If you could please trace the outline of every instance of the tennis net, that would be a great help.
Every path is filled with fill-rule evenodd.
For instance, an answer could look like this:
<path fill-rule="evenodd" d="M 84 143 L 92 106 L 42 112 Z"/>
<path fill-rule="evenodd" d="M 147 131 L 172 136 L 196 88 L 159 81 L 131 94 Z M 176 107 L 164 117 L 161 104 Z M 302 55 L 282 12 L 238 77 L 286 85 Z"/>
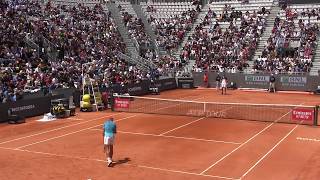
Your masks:
<path fill-rule="evenodd" d="M 232 119 L 245 120 L 260 121 L 275 122 L 290 123 L 314 125 L 317 125 L 317 119 L 318 107 L 316 106 L 293 105 L 279 104 L 260 104 L 238 103 L 205 102 L 174 99 L 167 99 L 147 97 L 129 96 L 114 96 L 113 105 L 114 111 L 140 113 L 169 115 L 202 117 L 215 118 Z"/>

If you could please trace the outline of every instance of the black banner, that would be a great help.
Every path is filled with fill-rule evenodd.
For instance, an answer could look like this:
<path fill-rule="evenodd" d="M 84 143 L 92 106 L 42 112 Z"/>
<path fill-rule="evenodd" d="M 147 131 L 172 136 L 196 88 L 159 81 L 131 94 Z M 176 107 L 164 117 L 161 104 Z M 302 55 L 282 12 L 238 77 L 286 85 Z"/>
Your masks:
<path fill-rule="evenodd" d="M 7 104 L 8 108 L 12 111 L 12 114 L 17 115 L 24 117 L 30 117 L 40 115 L 44 115 L 42 114 L 50 112 L 51 100 L 51 98 L 49 97 L 40 97 L 40 98 L 29 100 L 23 100 L 15 102 L 12 102 Z"/>
<path fill-rule="evenodd" d="M 11 102 L 2 104 L 0 104 L 0 122 L 4 122 L 8 120 L 8 110 L 10 109 L 14 115 L 18 115 L 24 117 L 29 117 L 41 115 L 50 112 L 51 103 L 51 99 L 68 98 L 73 95 L 74 103 L 79 108 L 80 104 L 81 91 L 76 89 L 70 88 L 65 89 L 60 89 L 54 90 L 52 96 L 42 96 L 42 97 L 37 94 L 35 96 L 15 102 Z M 127 92 L 131 95 L 136 96 L 149 94 L 150 81 L 142 81 L 141 83 L 129 85 L 125 87 L 118 85 L 112 86 L 113 92 L 118 92 L 118 93 L 122 91 Z M 156 80 L 154 83 L 158 87 L 160 91 L 168 90 L 177 88 L 177 86 L 175 78 L 169 78 L 167 79 Z"/>
<path fill-rule="evenodd" d="M 61 89 L 56 89 L 52 91 L 52 94 L 55 95 L 63 95 L 64 98 L 70 98 L 68 97 L 73 96 L 74 92 L 78 89 L 72 88 L 59 88 Z"/>
<path fill-rule="evenodd" d="M 187 89 L 195 88 L 194 87 L 194 79 L 192 78 L 179 78 L 178 81 L 178 88 Z"/>
<path fill-rule="evenodd" d="M 175 89 L 177 88 L 177 86 L 175 78 L 167 78 L 169 79 L 165 79 L 157 80 L 156 83 L 161 84 L 159 88 L 160 91 Z"/>
<path fill-rule="evenodd" d="M 147 81 L 143 81 L 137 84 L 128 85 L 126 88 L 127 88 L 127 93 L 128 91 L 129 95 L 136 96 L 148 94 L 149 90 L 149 85 L 151 84 Z"/>
<path fill-rule="evenodd" d="M 149 81 L 142 81 L 141 83 L 129 85 L 126 87 L 128 94 L 134 96 L 145 95 L 149 93 L 150 92 L 149 89 L 151 85 L 151 82 Z M 157 87 L 161 91 L 175 89 L 177 88 L 177 86 L 175 78 L 170 78 L 166 79 L 156 80 L 153 82 L 153 87 Z M 115 93 L 117 89 L 113 89 L 114 91 Z"/>
<path fill-rule="evenodd" d="M 8 119 L 8 108 L 7 103 L 3 104 L 0 103 L 0 122 L 6 122 Z"/>
<path fill-rule="evenodd" d="M 46 96 L 48 97 L 42 97 L 24 100 L 19 101 L 15 102 L 11 102 L 3 104 L 0 105 L 1 110 L 0 111 L 1 120 L 0 121 L 3 122 L 8 120 L 8 110 L 10 109 L 13 115 L 18 115 L 25 118 L 26 117 L 31 117 L 45 114 L 46 113 L 50 112 L 51 100 L 51 96 Z"/>

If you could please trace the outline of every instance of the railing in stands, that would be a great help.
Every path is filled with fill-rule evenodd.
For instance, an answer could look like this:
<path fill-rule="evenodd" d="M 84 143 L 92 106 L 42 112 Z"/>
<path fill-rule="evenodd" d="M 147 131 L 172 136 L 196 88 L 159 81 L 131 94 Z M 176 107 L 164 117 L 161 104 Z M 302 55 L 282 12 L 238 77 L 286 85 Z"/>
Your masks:
<path fill-rule="evenodd" d="M 27 34 L 24 38 L 24 42 L 31 48 L 36 50 L 36 57 L 39 57 L 40 55 L 40 49 L 39 44 L 38 46 L 35 42 L 35 36 L 31 34 Z"/>

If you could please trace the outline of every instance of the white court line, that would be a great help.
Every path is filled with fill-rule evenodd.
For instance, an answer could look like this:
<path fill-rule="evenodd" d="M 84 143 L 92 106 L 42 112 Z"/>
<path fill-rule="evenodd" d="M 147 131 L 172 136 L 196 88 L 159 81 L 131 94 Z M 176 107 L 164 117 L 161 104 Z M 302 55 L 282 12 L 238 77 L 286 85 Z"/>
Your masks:
<path fill-rule="evenodd" d="M 208 117 L 201 117 L 203 118 L 196 119 L 196 120 L 186 124 L 180 126 L 165 132 L 160 134 L 160 135 L 164 135 L 176 130 L 189 125 L 199 121 Z M 218 111 L 218 113 L 221 112 L 223 112 L 233 108 L 233 106 L 228 108 L 227 108 L 220 111 Z"/>
<path fill-rule="evenodd" d="M 171 107 L 175 107 L 180 105 L 184 103 L 183 102 L 181 103 L 180 103 L 173 105 L 161 108 L 157 109 L 151 112 L 156 112 L 160 110 L 170 108 Z M 204 97 L 200 97 L 198 98 L 192 100 L 195 100 L 201 99 Z M 165 103 L 161 103 L 159 104 L 163 104 Z M 174 115 L 173 114 L 173 116 L 174 116 Z"/>
<path fill-rule="evenodd" d="M 211 175 L 204 175 L 196 173 L 184 171 L 175 170 L 162 168 L 155 167 L 142 165 L 127 163 L 123 164 L 123 165 L 136 167 L 140 168 L 156 170 L 166 172 L 181 174 L 193 175 L 196 176 L 204 177 L 215 178 L 231 180 L 240 180 L 240 179 L 228 177 Z M 45 155 L 54 157 L 58 157 L 65 158 L 82 160 L 93 161 L 105 163 L 107 162 L 106 160 L 98 159 L 83 157 L 66 155 L 62 155 L 58 154 L 50 153 L 35 151 L 26 150 L 22 149 L 15 149 L 3 147 L 0 147 L 0 149 L 1 149 L 24 152 L 28 153 Z"/>
<path fill-rule="evenodd" d="M 67 136 L 73 134 L 77 133 L 90 129 L 103 125 L 101 124 L 93 126 L 86 128 L 82 129 L 68 133 L 58 136 L 57 136 L 43 140 L 34 142 L 29 144 L 25 145 L 15 148 L 16 149 L 20 149 L 30 146 L 41 143 L 45 142 L 59 138 Z M 133 115 L 131 116 L 130 116 L 116 120 L 114 121 L 116 122 L 127 119 L 137 116 L 139 115 Z"/>
<path fill-rule="evenodd" d="M 276 144 L 262 157 L 247 171 L 242 175 L 240 179 L 244 178 L 251 170 L 252 172 L 252 168 L 253 169 L 267 156 L 277 147 L 278 147 L 278 145 L 286 139 L 299 125 L 298 123 L 294 128 L 291 129 L 289 133 L 288 133 Z"/>
<path fill-rule="evenodd" d="M 79 118 L 75 118 L 71 117 L 66 119 L 70 120 L 83 121 L 84 119 Z"/>
<path fill-rule="evenodd" d="M 54 137 L 32 143 L 22 146 L 16 148 L 16 149 L 20 149 L 23 148 L 37 144 L 44 142 L 45 142 L 55 139 L 67 136 L 73 134 L 84 131 L 90 129 L 103 125 L 101 124 L 99 125 L 98 125 L 87 128 L 75 131 L 69 133 Z M 129 119 L 129 118 L 141 115 L 142 114 L 137 114 L 135 115 L 123 118 L 120 119 L 115 121 L 116 122 L 121 121 L 119 120 Z M 167 107 L 166 107 L 158 109 L 159 110 L 164 109 L 169 107 L 173 107 L 174 106 L 169 106 Z M 199 97 L 201 98 L 196 98 L 199 99 L 204 97 Z M 94 120 L 89 120 L 92 121 Z M 175 106 L 177 105 L 173 105 Z M 124 113 L 123 111 L 122 113 Z M 121 114 L 120 112 L 119 114 Z M 84 121 L 83 123 L 85 123 Z"/>
<path fill-rule="evenodd" d="M 193 121 L 183 125 L 177 127 L 173 129 L 172 129 L 160 134 L 160 135 L 164 135 L 171 132 L 181 128 L 189 125 L 199 121 L 206 118 L 207 117 L 201 117 L 203 118 L 199 118 Z"/>
<path fill-rule="evenodd" d="M 320 142 L 320 139 L 310 138 L 300 137 L 295 138 L 298 140 L 305 141 L 319 142 Z"/>
<path fill-rule="evenodd" d="M 93 121 L 104 118 L 112 116 L 115 116 L 126 113 L 127 112 L 114 112 L 114 114 L 109 114 L 111 115 L 104 116 L 97 118 L 92 119 L 78 123 L 70 125 L 64 126 L 57 128 L 45 131 L 38 133 L 33 134 L 26 136 L 22 136 L 24 137 L 17 138 L 2 142 L 0 142 L 0 145 L 3 144 L 12 142 L 27 138 L 32 137 L 39 135 L 40 135 L 51 132 L 56 131 L 70 127 L 76 126 L 82 124 Z M 187 96 L 183 98 L 191 97 L 192 96 Z"/>
<path fill-rule="evenodd" d="M 195 138 L 187 137 L 176 136 L 166 135 L 160 135 L 156 134 L 142 133 L 131 132 L 123 131 L 118 131 L 118 133 L 127 134 L 137 135 L 148 136 L 158 137 L 171 138 L 177 139 L 192 140 L 196 141 L 213 142 L 218 143 L 235 144 L 240 144 L 242 143 L 227 141 L 216 140 L 208 139 Z M 94 128 L 89 130 L 102 131 L 102 129 L 96 129 Z"/>
<path fill-rule="evenodd" d="M 201 172 L 200 174 L 203 174 L 213 167 L 215 166 L 226 158 L 239 149 L 243 146 L 250 142 L 252 140 L 259 135 L 265 131 L 273 125 L 284 117 L 292 111 L 290 109 L 290 111 L 283 115 L 275 121 L 270 124 L 256 134 L 246 141 L 233 150 L 229 153 L 224 156 L 217 161 L 206 169 Z"/>
<path fill-rule="evenodd" d="M 46 131 L 45 131 L 38 133 L 33 134 L 26 136 L 25 136 L 18 138 L 2 142 L 0 142 L 0 144 L 3 144 L 16 141 L 19 140 L 24 139 L 35 136 L 40 135 L 51 132 L 63 129 L 70 127 L 76 126 L 82 124 L 93 121 L 104 118 L 112 116 L 116 116 L 117 115 L 125 113 L 123 112 L 119 113 L 111 114 L 110 115 L 104 116 L 97 118 L 89 120 L 74 124 L 70 125 L 64 126 L 57 128 Z"/>

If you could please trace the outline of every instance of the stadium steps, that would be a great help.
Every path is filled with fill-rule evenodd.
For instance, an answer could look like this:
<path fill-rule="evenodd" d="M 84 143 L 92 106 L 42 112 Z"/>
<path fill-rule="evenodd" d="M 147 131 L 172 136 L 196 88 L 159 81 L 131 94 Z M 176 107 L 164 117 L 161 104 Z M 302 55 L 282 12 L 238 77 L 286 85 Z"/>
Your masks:
<path fill-rule="evenodd" d="M 117 7 L 116 4 L 110 2 L 105 5 L 102 6 L 107 9 L 111 12 L 111 16 L 112 16 L 117 26 L 121 36 L 126 45 L 127 51 L 127 53 L 130 57 L 134 57 L 138 55 L 138 53 L 133 41 L 129 38 L 129 35 L 125 26 L 122 20 L 122 18 L 120 12 Z"/>
<path fill-rule="evenodd" d="M 173 57 L 174 56 L 178 59 L 180 59 L 180 54 L 182 53 L 183 49 L 183 48 L 188 41 L 188 38 L 192 36 L 194 34 L 195 30 L 195 28 L 203 22 L 203 20 L 207 13 L 209 9 L 209 5 L 207 4 L 202 7 L 200 12 L 197 17 L 190 31 L 187 32 L 183 39 L 182 43 L 181 43 L 177 52 L 173 53 Z M 190 60 L 186 66 L 185 69 L 185 71 L 189 71 L 190 72 L 195 63 L 195 60 Z"/>
<path fill-rule="evenodd" d="M 270 9 L 270 13 L 268 16 L 266 20 L 266 25 L 264 33 L 262 34 L 258 43 L 257 48 L 251 61 L 248 61 L 249 67 L 247 70 L 251 72 L 254 64 L 254 60 L 255 60 L 260 56 L 262 55 L 262 50 L 263 52 L 266 43 L 270 36 L 274 25 L 274 21 L 277 15 L 281 8 L 277 6 L 272 6 L 271 11 Z"/>
<path fill-rule="evenodd" d="M 151 41 L 151 45 L 152 47 L 156 52 L 159 56 L 165 55 L 166 53 L 166 51 L 161 51 L 160 52 L 159 47 L 156 46 L 156 36 L 152 28 L 147 20 L 147 18 L 143 12 L 140 5 L 132 4 L 132 7 L 135 12 L 137 15 L 137 17 L 141 19 L 144 25 L 145 30 L 148 36 L 150 37 Z"/>
<path fill-rule="evenodd" d="M 313 66 L 310 71 L 310 75 L 319 75 L 320 67 L 320 46 L 319 42 L 320 44 L 320 39 L 319 36 L 317 41 L 318 45 L 315 51 L 314 61 L 313 62 Z"/>
<path fill-rule="evenodd" d="M 115 23 L 118 27 L 118 29 L 122 38 L 126 45 L 127 51 L 127 56 L 122 55 L 125 60 L 130 63 L 134 62 L 136 62 L 132 64 L 135 64 L 142 69 L 147 71 L 151 68 L 155 68 L 156 66 L 154 63 L 141 57 L 140 57 L 139 53 L 135 44 L 131 39 L 126 28 L 124 22 L 123 24 L 123 19 L 119 10 L 117 4 L 110 2 L 105 5 L 102 6 L 110 12 L 111 12 L 111 16 L 113 17 Z"/>

